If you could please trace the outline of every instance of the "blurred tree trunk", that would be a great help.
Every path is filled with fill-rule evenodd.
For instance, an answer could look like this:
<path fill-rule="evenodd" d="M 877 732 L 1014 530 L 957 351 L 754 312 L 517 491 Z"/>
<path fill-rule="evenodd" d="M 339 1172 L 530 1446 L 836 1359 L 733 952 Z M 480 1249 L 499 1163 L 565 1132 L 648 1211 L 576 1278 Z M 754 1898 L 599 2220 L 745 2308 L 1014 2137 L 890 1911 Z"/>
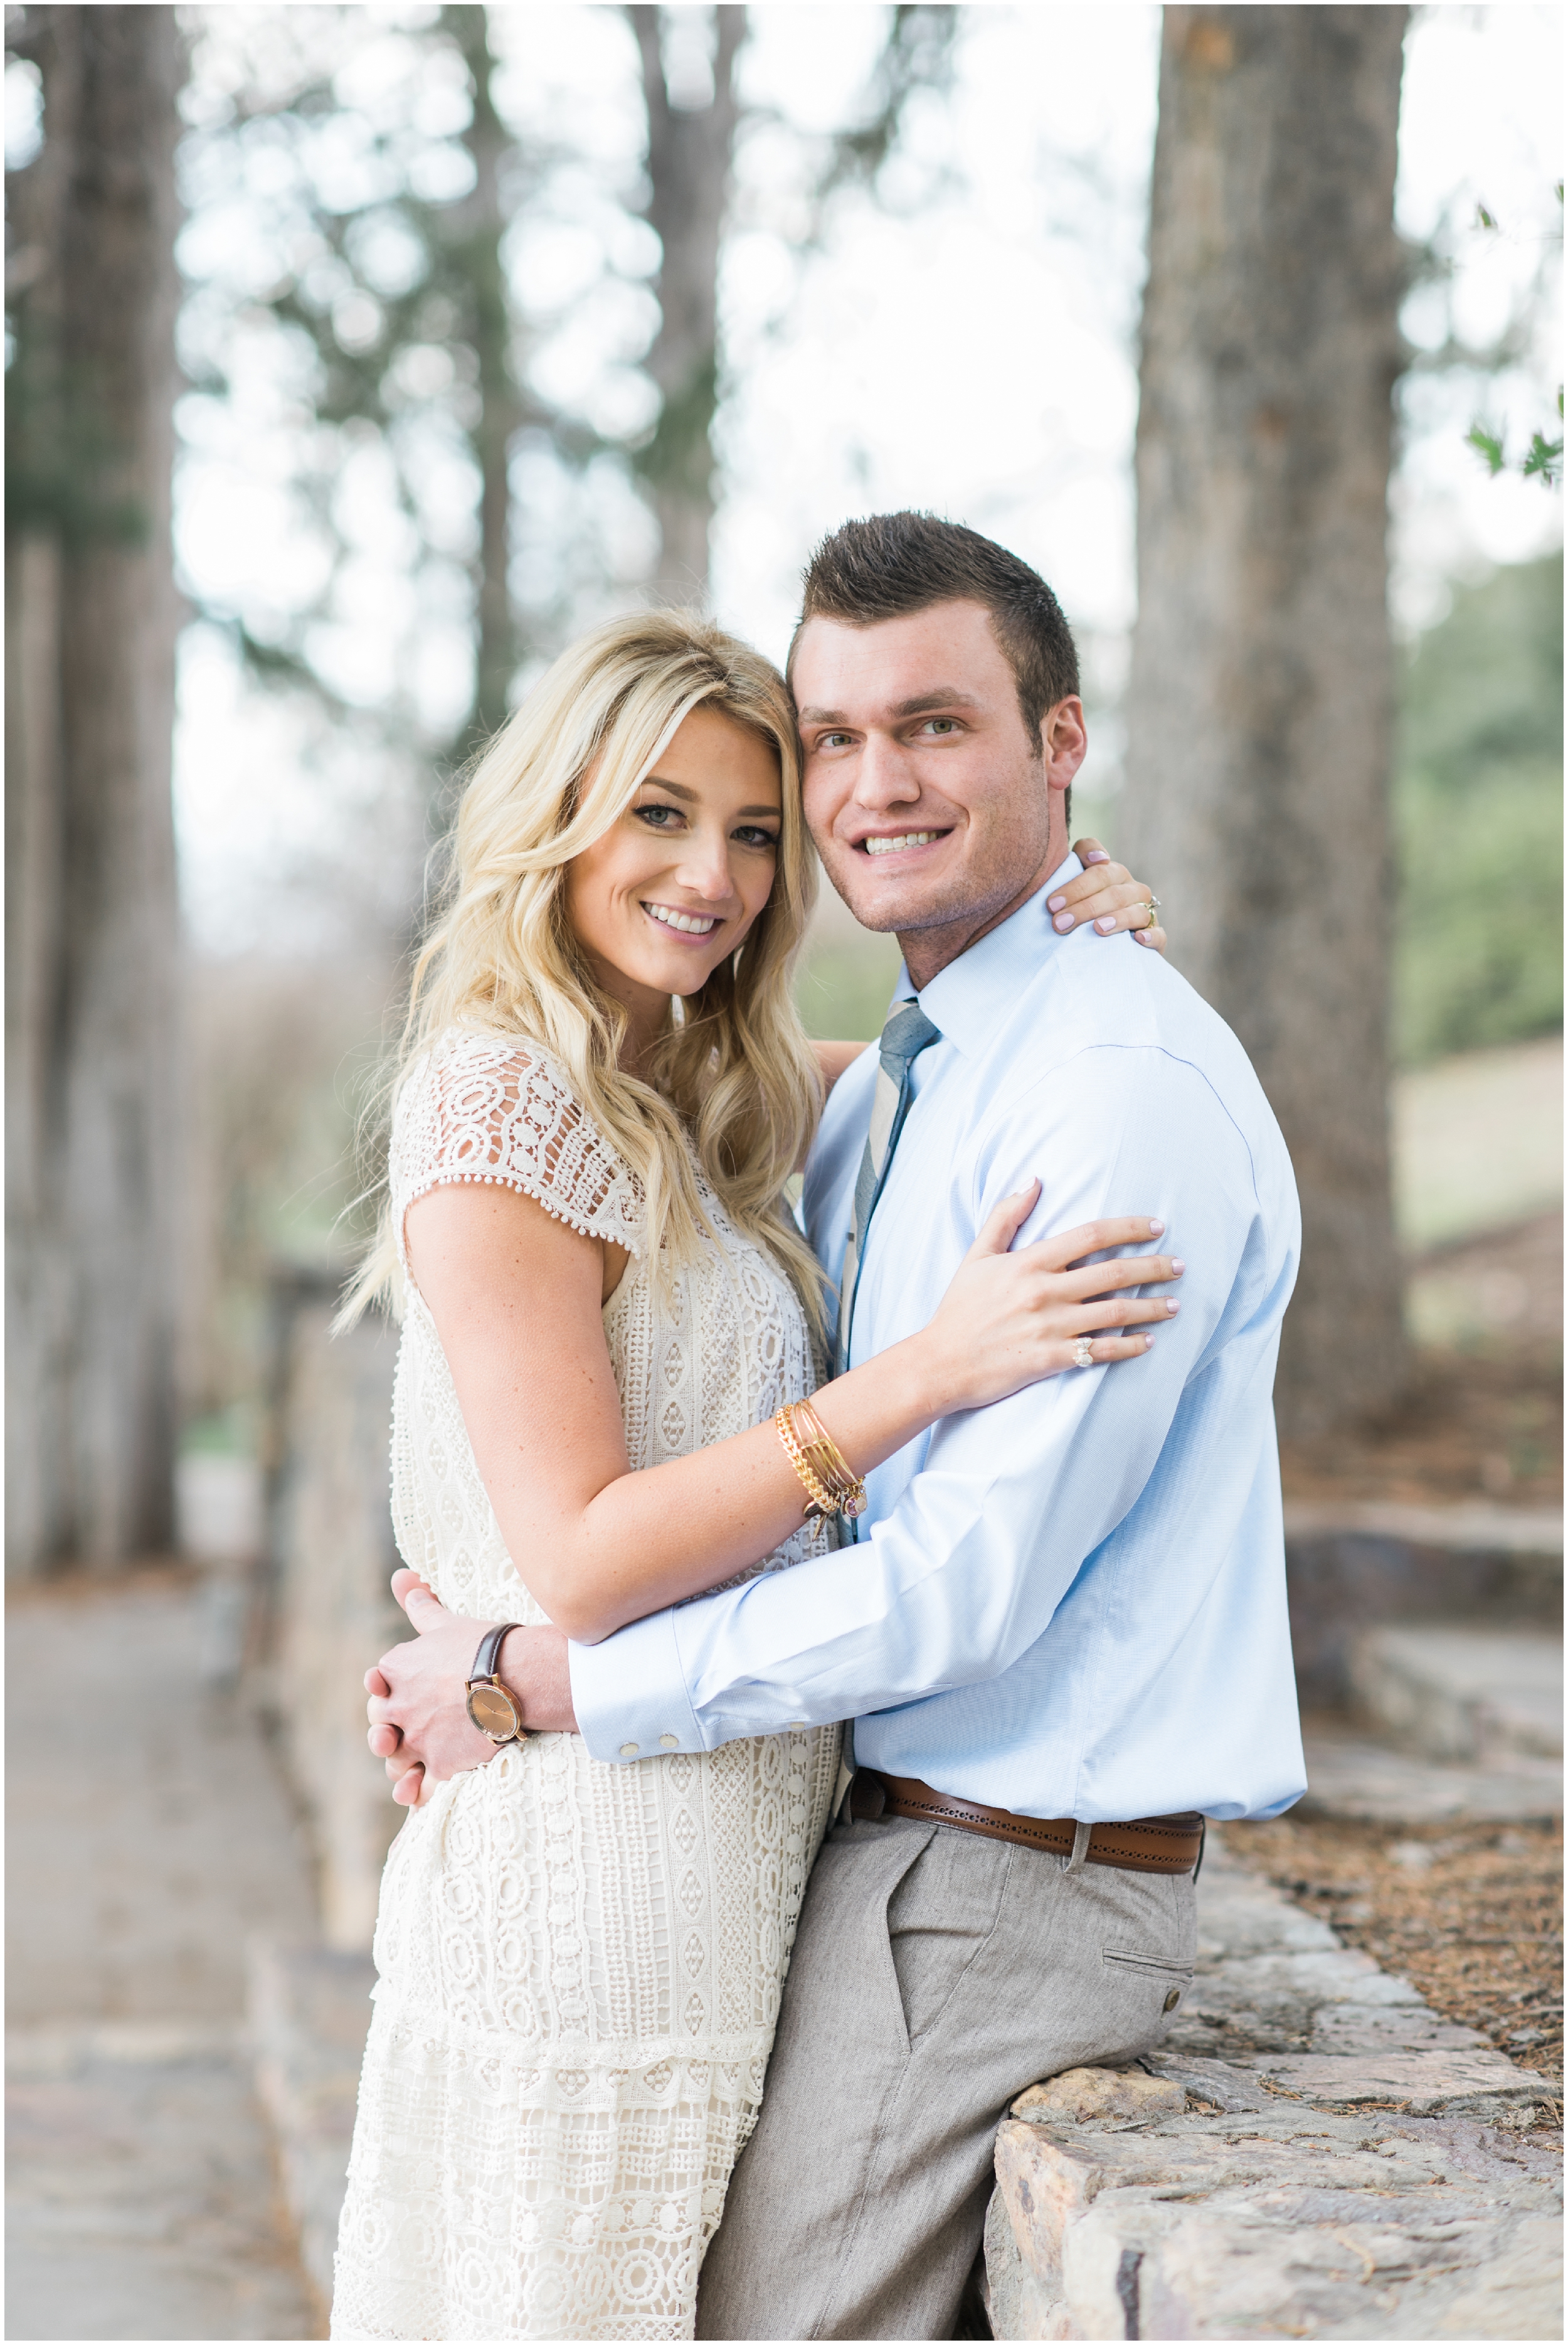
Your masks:
<path fill-rule="evenodd" d="M 36 61 L 44 79 L 44 146 L 10 188 L 15 359 L 8 413 L 6 869 L 8 1558 L 25 1571 L 67 1555 L 103 1564 L 168 1546 L 172 1539 L 178 1128 L 177 1086 L 177 918 L 170 795 L 176 603 L 170 543 L 177 205 L 174 163 L 183 50 L 170 6 L 37 6 L 14 12 L 9 42 Z"/>
<path fill-rule="evenodd" d="M 490 86 L 495 61 L 489 43 L 488 13 L 483 5 L 447 5 L 441 11 L 441 25 L 458 46 L 469 69 L 474 110 L 463 140 L 475 167 L 475 188 L 458 210 L 448 242 L 462 274 L 470 315 L 466 321 L 478 364 L 480 413 L 471 431 L 481 480 L 475 695 L 470 726 L 486 738 L 507 719 L 509 689 L 519 663 L 520 646 L 510 588 L 511 521 L 510 454 L 513 436 L 524 419 L 523 405 L 511 364 L 512 321 L 501 247 L 507 222 L 501 179 L 511 141 L 496 111 Z"/>
<path fill-rule="evenodd" d="M 1166 7 L 1144 321 L 1137 458 L 1139 602 L 1130 681 L 1123 852 L 1155 878 L 1172 909 L 1173 959 L 1241 1037 L 1276 1111 L 1294 1158 L 1305 1216 L 1302 1274 L 1285 1331 L 1278 1397 L 1287 1433 L 1313 1433 L 1388 1399 L 1404 1375 L 1401 1274 L 1391 1215 L 1387 1097 L 1391 890 L 1388 814 L 1393 681 L 1386 601 L 1386 503 L 1403 272 L 1392 217 L 1404 6 Z"/>
<path fill-rule="evenodd" d="M 673 601 L 702 603 L 708 587 L 708 533 L 714 509 L 712 425 L 717 401 L 717 269 L 739 109 L 733 88 L 734 61 L 747 33 L 747 10 L 739 5 L 716 6 L 713 57 L 713 98 L 705 107 L 689 108 L 672 104 L 663 62 L 660 7 L 636 5 L 627 10 L 638 40 L 647 111 L 650 194 L 643 214 L 662 241 L 663 259 L 655 287 L 662 323 L 645 364 L 663 397 L 654 434 L 637 458 L 637 469 L 650 493 L 662 538 L 655 578 L 661 591 Z"/>

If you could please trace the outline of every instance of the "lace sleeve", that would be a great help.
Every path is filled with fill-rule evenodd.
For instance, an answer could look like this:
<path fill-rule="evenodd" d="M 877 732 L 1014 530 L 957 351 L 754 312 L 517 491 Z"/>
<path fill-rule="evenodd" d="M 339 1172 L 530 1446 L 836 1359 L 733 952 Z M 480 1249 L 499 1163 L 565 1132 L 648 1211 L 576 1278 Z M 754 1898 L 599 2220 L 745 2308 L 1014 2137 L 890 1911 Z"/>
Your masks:
<path fill-rule="evenodd" d="M 447 1036 L 411 1070 L 399 1098 L 393 1122 L 389 1178 L 399 1254 L 405 1273 L 404 1219 L 410 1204 L 434 1186 L 459 1182 L 493 1183 L 517 1189 L 583 1235 L 606 1239 L 640 1256 L 644 1247 L 641 1187 L 576 1098 L 558 1061 L 536 1044 L 477 1034 Z"/>

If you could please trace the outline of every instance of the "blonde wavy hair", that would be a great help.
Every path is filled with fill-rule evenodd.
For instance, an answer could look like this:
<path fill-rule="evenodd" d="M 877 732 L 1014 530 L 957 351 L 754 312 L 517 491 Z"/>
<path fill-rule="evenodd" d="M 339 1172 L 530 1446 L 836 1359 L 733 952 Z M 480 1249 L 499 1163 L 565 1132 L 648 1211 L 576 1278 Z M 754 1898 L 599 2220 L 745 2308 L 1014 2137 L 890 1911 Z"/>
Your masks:
<path fill-rule="evenodd" d="M 802 816 L 795 716 L 783 677 L 762 655 L 701 619 L 675 610 L 627 614 L 596 627 L 558 658 L 480 758 L 460 801 L 446 898 L 415 960 L 392 1096 L 442 1032 L 455 1027 L 539 1042 L 563 1066 L 577 1098 L 642 1184 L 651 1260 L 688 1263 L 713 1233 L 700 1197 L 692 1154 L 736 1228 L 773 1254 L 820 1326 L 821 1273 L 784 1201 L 784 1187 L 814 1132 L 823 1095 L 819 1068 L 793 1002 L 792 969 L 815 896 L 816 861 Z M 782 823 L 774 882 L 767 902 L 738 950 L 672 1011 L 644 1081 L 620 1069 L 626 1013 L 599 988 L 566 918 L 567 866 L 618 822 L 685 717 L 700 705 L 718 710 L 772 746 L 780 766 Z M 400 1282 L 389 1197 L 372 1246 L 347 1290 L 338 1325 L 349 1325 L 372 1300 L 400 1309 Z"/>

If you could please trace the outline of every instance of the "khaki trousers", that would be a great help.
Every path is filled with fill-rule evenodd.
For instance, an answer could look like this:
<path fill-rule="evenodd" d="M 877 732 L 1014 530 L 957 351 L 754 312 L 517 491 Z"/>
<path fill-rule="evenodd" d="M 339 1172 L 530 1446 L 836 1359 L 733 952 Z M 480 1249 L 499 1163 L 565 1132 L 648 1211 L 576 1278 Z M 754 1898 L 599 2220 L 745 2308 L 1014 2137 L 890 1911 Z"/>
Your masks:
<path fill-rule="evenodd" d="M 696 2336 L 710 2340 L 949 2339 L 979 2245 L 992 2183 L 993 2138 L 1008 2102 L 1036 2080 L 1076 2066 L 1126 2059 L 1157 2044 L 1168 2024 L 1167 2000 L 1185 1993 L 1195 1958 L 1193 1879 L 1123 1872 L 991 1841 L 953 1828 L 895 1818 L 832 1829 L 807 1887 L 758 2126 L 733 2176 L 723 2220 L 701 2273 Z"/>

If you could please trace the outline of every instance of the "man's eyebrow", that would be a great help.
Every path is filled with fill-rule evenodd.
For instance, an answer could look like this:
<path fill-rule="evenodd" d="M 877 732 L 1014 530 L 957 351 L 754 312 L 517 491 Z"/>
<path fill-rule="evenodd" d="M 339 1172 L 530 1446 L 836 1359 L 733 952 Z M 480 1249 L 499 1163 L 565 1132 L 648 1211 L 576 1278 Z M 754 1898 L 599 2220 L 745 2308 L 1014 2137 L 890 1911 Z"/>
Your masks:
<path fill-rule="evenodd" d="M 700 793 L 652 774 L 645 777 L 642 787 L 654 787 L 690 804 L 700 804 Z M 750 806 L 736 810 L 734 819 L 746 819 L 760 817 L 779 820 L 782 817 L 782 807 L 776 804 Z"/>
<path fill-rule="evenodd" d="M 954 686 L 940 686 L 934 690 L 895 705 L 889 713 L 896 717 L 905 717 L 949 707 L 979 708 L 982 705 L 978 699 Z"/>
<path fill-rule="evenodd" d="M 886 714 L 895 718 L 902 718 L 942 709 L 957 707 L 977 709 L 984 706 L 977 698 L 955 686 L 939 686 L 934 690 L 893 705 Z M 836 710 L 808 706 L 798 710 L 798 720 L 803 725 L 846 726 L 850 721 L 844 713 Z"/>

